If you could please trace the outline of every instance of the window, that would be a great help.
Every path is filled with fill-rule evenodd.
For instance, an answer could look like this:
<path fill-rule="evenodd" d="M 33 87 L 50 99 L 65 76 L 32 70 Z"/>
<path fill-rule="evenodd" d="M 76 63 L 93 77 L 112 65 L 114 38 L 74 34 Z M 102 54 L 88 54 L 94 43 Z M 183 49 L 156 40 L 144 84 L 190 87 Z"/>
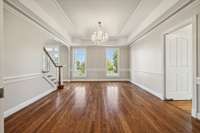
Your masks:
<path fill-rule="evenodd" d="M 75 48 L 73 51 L 73 76 L 76 77 L 85 77 L 86 75 L 86 50 L 83 48 Z"/>
<path fill-rule="evenodd" d="M 119 76 L 119 49 L 117 48 L 107 48 L 106 51 L 106 70 L 107 76 Z"/>

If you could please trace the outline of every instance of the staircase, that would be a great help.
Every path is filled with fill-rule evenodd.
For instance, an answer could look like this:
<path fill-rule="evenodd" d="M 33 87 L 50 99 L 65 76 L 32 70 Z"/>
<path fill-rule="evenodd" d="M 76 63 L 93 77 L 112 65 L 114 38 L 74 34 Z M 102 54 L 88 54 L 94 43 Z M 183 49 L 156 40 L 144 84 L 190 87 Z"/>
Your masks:
<path fill-rule="evenodd" d="M 48 82 L 54 87 L 59 89 L 63 89 L 65 87 L 62 85 L 61 72 L 61 68 L 64 66 L 60 65 L 57 65 L 52 58 L 46 49 L 44 48 L 45 57 L 45 61 L 44 63 L 46 64 L 43 64 L 43 71 L 42 71 L 44 75 L 43 78 Z"/>
<path fill-rule="evenodd" d="M 58 81 L 55 75 L 54 75 L 50 73 L 46 73 L 48 74 L 44 74 L 43 78 L 48 82 L 54 87 L 56 88 L 58 85 Z"/>

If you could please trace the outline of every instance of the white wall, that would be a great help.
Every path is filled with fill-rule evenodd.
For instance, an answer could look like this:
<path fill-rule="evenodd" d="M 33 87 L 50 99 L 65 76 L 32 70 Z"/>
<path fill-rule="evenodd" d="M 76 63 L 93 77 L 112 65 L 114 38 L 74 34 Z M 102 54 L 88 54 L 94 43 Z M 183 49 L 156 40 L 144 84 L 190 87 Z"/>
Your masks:
<path fill-rule="evenodd" d="M 3 4 L 2 0 L 0 0 L 0 87 L 2 87 L 2 80 L 1 80 L 3 76 L 3 68 L 2 70 L 3 66 L 3 51 L 4 47 L 3 40 Z"/>
<path fill-rule="evenodd" d="M 62 68 L 62 77 L 64 81 L 65 81 L 69 80 L 68 73 L 69 66 L 68 63 L 68 47 L 64 45 L 61 45 L 60 48 L 60 61 L 61 65 L 65 66 Z"/>
<path fill-rule="evenodd" d="M 110 77 L 106 76 L 106 48 L 108 47 L 91 46 L 87 46 L 89 47 L 83 47 L 86 48 L 87 56 L 87 61 L 86 66 L 87 76 L 83 78 L 79 78 L 73 77 L 73 74 L 71 73 L 72 80 L 77 80 L 81 79 L 86 80 L 84 79 L 91 80 L 108 80 L 106 79 L 113 80 L 129 80 L 129 48 L 125 46 L 126 47 L 118 47 L 120 50 L 120 63 L 119 67 L 120 75 L 119 77 Z M 71 56 L 71 62 L 72 60 L 72 58 L 73 56 Z M 74 53 L 72 52 L 71 52 L 71 55 Z M 72 65 L 71 68 L 73 68 Z M 73 51 L 72 49 L 71 51 Z M 72 70 L 71 71 L 72 73 Z"/>
<path fill-rule="evenodd" d="M 160 43 L 162 40 L 156 39 L 159 38 L 155 35 L 151 35 L 151 36 L 140 41 L 135 44 L 134 45 L 131 49 L 131 81 L 136 84 L 141 85 L 145 87 L 151 89 L 148 91 L 150 91 L 158 96 L 162 95 L 163 83 L 162 85 L 163 80 L 162 57 L 162 47 Z"/>
<path fill-rule="evenodd" d="M 3 74 L 3 48 L 4 50 L 3 41 L 3 0 L 0 0 L 0 88 L 4 87 L 3 86 L 2 80 Z M 4 133 L 4 126 L 3 111 L 3 100 L 1 97 L 0 102 L 0 133 Z"/>
<path fill-rule="evenodd" d="M 192 94 L 196 96 L 197 96 L 197 101 L 193 102 L 193 105 L 194 103 L 197 107 L 197 111 L 198 113 L 197 115 L 200 120 L 200 90 L 199 92 L 200 88 L 200 11 L 199 11 L 197 19 L 197 23 L 194 27 L 198 28 L 193 32 L 197 31 L 198 35 L 197 33 L 197 39 L 194 37 L 194 41 L 197 40 L 197 48 L 198 48 L 197 53 L 198 57 L 197 58 L 197 76 L 199 80 L 198 83 L 197 90 Z M 197 93 L 198 95 L 195 94 Z"/>
<path fill-rule="evenodd" d="M 177 14 L 160 25 L 155 29 L 152 31 L 147 35 L 133 44 L 130 46 L 132 46 L 130 51 L 131 53 L 130 61 L 131 67 L 131 80 L 132 82 L 137 84 L 144 88 L 145 88 L 150 92 L 162 98 L 163 96 L 163 87 L 164 89 L 163 80 L 163 76 L 164 78 L 163 71 L 163 34 L 170 29 L 175 26 L 189 19 L 191 19 L 194 14 L 200 11 L 200 6 L 196 6 L 195 8 L 186 8 Z"/>
<path fill-rule="evenodd" d="M 29 104 L 40 98 L 53 91 L 54 89 L 47 81 L 43 79 L 43 75 L 41 74 L 42 66 L 42 61 L 43 47 L 48 39 L 52 39 L 51 35 L 42 29 L 37 25 L 30 20 L 23 16 L 19 13 L 13 10 L 12 8 L 6 7 L 4 11 L 5 18 L 4 20 L 4 24 L 5 31 L 4 29 L 5 41 L 5 72 L 4 76 L 5 90 L 5 116 L 7 116 Z"/>

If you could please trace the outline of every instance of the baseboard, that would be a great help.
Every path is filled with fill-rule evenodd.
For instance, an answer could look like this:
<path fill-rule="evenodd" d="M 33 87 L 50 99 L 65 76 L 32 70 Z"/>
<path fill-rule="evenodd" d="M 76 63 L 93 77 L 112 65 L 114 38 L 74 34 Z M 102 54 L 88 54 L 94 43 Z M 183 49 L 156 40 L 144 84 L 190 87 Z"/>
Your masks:
<path fill-rule="evenodd" d="M 196 113 L 196 117 L 195 118 L 199 120 L 200 120 L 200 113 Z"/>
<path fill-rule="evenodd" d="M 72 80 L 66 79 L 64 80 L 62 81 L 64 82 L 70 82 Z"/>
<path fill-rule="evenodd" d="M 191 114 L 193 118 L 195 118 L 199 120 L 200 120 L 200 114 L 199 112 L 198 114 L 196 109 L 192 109 L 192 114 Z"/>
<path fill-rule="evenodd" d="M 162 100 L 164 100 L 164 97 L 160 94 L 145 86 L 135 82 L 131 81 L 130 80 L 131 83 L 136 85 L 142 89 L 146 91 L 159 98 Z"/>
<path fill-rule="evenodd" d="M 4 118 L 5 118 L 17 112 L 33 103 L 44 97 L 52 92 L 56 90 L 57 89 L 53 89 L 49 90 L 41 94 L 39 94 L 39 95 L 32 98 L 14 107 L 4 112 Z"/>
<path fill-rule="evenodd" d="M 197 113 L 196 109 L 192 109 L 191 115 L 193 116 L 191 117 L 197 118 Z"/>
<path fill-rule="evenodd" d="M 89 81 L 131 81 L 128 79 L 74 79 L 70 80 L 64 80 L 64 82 L 69 82 L 78 81 L 82 81 L 80 82 L 84 81 L 88 82 Z"/>

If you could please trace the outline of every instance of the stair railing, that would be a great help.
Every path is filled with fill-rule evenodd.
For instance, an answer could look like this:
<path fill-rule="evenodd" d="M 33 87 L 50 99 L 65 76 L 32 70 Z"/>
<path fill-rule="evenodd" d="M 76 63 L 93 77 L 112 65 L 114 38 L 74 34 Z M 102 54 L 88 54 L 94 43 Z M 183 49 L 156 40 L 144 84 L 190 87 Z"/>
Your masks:
<path fill-rule="evenodd" d="M 51 62 L 58 72 L 58 84 L 57 88 L 59 89 L 63 89 L 64 87 L 63 83 L 62 85 L 61 73 L 61 69 L 64 67 L 61 65 L 57 65 L 57 64 L 53 59 L 45 47 L 44 46 L 43 50 L 45 54 Z"/>

